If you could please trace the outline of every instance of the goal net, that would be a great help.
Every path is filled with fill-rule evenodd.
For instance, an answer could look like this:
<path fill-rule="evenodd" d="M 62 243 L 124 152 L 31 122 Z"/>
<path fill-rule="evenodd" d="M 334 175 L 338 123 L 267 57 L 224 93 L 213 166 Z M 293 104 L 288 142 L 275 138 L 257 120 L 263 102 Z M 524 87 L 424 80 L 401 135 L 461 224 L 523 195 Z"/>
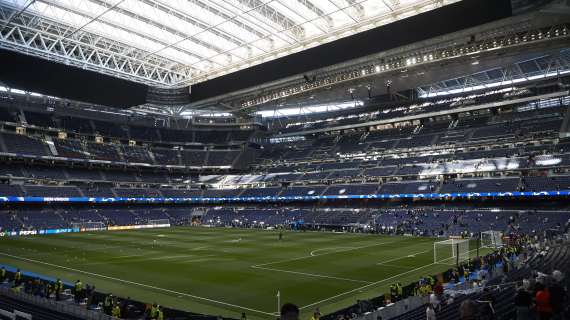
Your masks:
<path fill-rule="evenodd" d="M 80 222 L 72 223 L 71 225 L 73 229 L 78 229 L 82 232 L 87 231 L 95 231 L 106 230 L 107 228 L 106 224 L 104 222 L 96 221 L 98 222 L 93 222 L 89 221 L 91 222 Z"/>
<path fill-rule="evenodd" d="M 148 220 L 148 224 L 153 226 L 154 227 L 170 227 L 170 220 L 168 219 L 158 219 L 154 220 Z"/>
<path fill-rule="evenodd" d="M 468 260 L 470 256 L 469 241 L 468 239 L 450 239 L 446 240 L 434 242 L 434 263 L 439 263 L 454 264 L 458 261 L 460 262 Z"/>
<path fill-rule="evenodd" d="M 481 247 L 484 248 L 497 249 L 503 246 L 502 233 L 498 231 L 494 231 L 490 230 L 491 231 L 487 231 L 481 232 Z"/>

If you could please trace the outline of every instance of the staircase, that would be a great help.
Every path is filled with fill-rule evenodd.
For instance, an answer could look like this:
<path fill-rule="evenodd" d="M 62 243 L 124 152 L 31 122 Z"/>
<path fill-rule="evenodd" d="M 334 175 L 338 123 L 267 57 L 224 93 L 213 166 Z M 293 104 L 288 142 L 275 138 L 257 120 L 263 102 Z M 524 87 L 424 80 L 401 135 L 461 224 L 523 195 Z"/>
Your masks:
<path fill-rule="evenodd" d="M 46 144 L 48 145 L 49 151 L 50 151 L 52 155 L 57 156 L 59 155 L 54 143 L 51 137 L 50 136 L 46 136 L 45 139 Z"/>
<path fill-rule="evenodd" d="M 567 108 L 559 133 L 559 137 L 561 138 L 565 138 L 570 137 L 570 112 L 570 108 Z"/>

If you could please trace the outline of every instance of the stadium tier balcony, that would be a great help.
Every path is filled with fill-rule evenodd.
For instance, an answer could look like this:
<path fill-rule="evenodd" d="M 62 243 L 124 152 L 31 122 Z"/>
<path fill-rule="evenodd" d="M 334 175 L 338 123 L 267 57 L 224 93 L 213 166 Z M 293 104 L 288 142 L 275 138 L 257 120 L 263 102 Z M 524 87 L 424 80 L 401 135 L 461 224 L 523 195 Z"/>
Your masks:
<path fill-rule="evenodd" d="M 153 152 L 156 163 L 160 164 L 169 165 L 181 165 L 181 160 L 180 153 L 178 150 L 158 148 L 153 148 L 152 151 Z"/>
<path fill-rule="evenodd" d="M 4 152 L 24 155 L 47 156 L 51 155 L 51 154 L 44 143 L 38 140 L 24 135 L 1 132 L 0 135 L 0 139 L 2 139 L 5 147 L 2 151 Z"/>
<path fill-rule="evenodd" d="M 65 169 L 65 170 L 70 180 L 78 180 L 99 181 L 104 180 L 100 170 L 81 168 L 77 168 L 69 167 Z"/>
<path fill-rule="evenodd" d="M 115 161 L 117 162 L 122 161 L 117 149 L 117 146 L 108 144 L 103 144 L 88 142 L 86 145 L 88 154 L 92 156 L 93 159 L 100 160 Z"/>
<path fill-rule="evenodd" d="M 138 181 L 135 172 L 131 172 L 115 170 L 106 170 L 102 172 L 104 176 L 105 180 L 109 181 L 122 182 L 134 182 Z"/>
<path fill-rule="evenodd" d="M 274 196 L 278 196 L 282 189 L 279 187 L 268 187 L 264 188 L 254 188 L 246 189 L 241 193 L 240 197 L 263 197 Z"/>
<path fill-rule="evenodd" d="M 522 178 L 522 182 L 525 191 L 532 191 L 536 192 L 541 191 L 549 191 L 570 190 L 570 176 L 529 176 Z"/>
<path fill-rule="evenodd" d="M 114 190 L 118 197 L 126 197 L 124 198 L 133 197 L 142 198 L 151 197 L 155 198 L 162 197 L 162 195 L 158 190 L 154 189 L 129 188 L 115 188 Z"/>
<path fill-rule="evenodd" d="M 189 131 L 175 130 L 166 129 L 162 129 L 161 131 L 160 129 L 160 135 L 162 139 L 162 141 L 173 142 L 192 142 L 194 133 Z"/>
<path fill-rule="evenodd" d="M 60 122 L 62 127 L 70 131 L 83 134 L 94 134 L 94 129 L 91 120 L 87 119 L 80 119 L 73 117 L 60 117 Z"/>
<path fill-rule="evenodd" d="M 9 177 L 19 177 L 23 176 L 22 169 L 23 166 L 19 164 L 3 163 L 1 164 L 0 165 L 0 176 Z"/>
<path fill-rule="evenodd" d="M 54 139 L 54 144 L 59 156 L 69 158 L 86 159 L 88 158 L 88 154 L 85 150 L 81 142 L 77 140 L 72 140 Z"/>
<path fill-rule="evenodd" d="M 209 151 L 205 164 L 205 166 L 231 166 L 234 161 L 239 155 L 241 151 Z"/>
<path fill-rule="evenodd" d="M 128 146 L 122 145 L 120 148 L 124 159 L 128 162 L 141 163 L 154 163 L 149 153 L 148 148 L 144 147 L 132 146 Z"/>
<path fill-rule="evenodd" d="M 165 197 L 178 197 L 182 198 L 191 197 L 201 197 L 203 192 L 202 190 L 198 189 L 160 189 L 161 194 Z"/>
<path fill-rule="evenodd" d="M 204 166 L 204 165 L 206 158 L 207 152 L 205 151 L 191 150 L 183 150 L 185 151 L 181 151 L 181 153 L 182 163 L 187 166 Z"/>
<path fill-rule="evenodd" d="M 33 197 L 81 197 L 82 195 L 77 187 L 67 186 L 44 186 L 28 185 L 24 185 L 23 188 L 26 196 Z"/>
<path fill-rule="evenodd" d="M 331 180 L 338 179 L 352 179 L 357 178 L 361 176 L 362 170 L 360 169 L 348 169 L 344 170 L 339 170 L 331 171 L 329 176 L 326 178 Z"/>
<path fill-rule="evenodd" d="M 240 189 L 207 189 L 209 190 L 204 190 L 203 197 L 212 197 L 216 198 L 231 197 L 236 197 L 243 191 Z"/>
<path fill-rule="evenodd" d="M 30 166 L 28 166 L 23 169 L 26 173 L 26 177 L 37 179 L 46 179 L 65 180 L 65 175 L 63 168 L 55 167 Z"/>
<path fill-rule="evenodd" d="M 139 141 L 160 141 L 161 139 L 158 132 L 158 129 L 148 127 L 130 126 L 129 130 L 131 139 Z"/>
<path fill-rule="evenodd" d="M 409 182 L 390 182 L 383 184 L 380 188 L 379 193 L 384 194 L 412 194 L 431 193 L 435 192 L 437 188 L 437 184 L 435 182 L 421 181 L 413 181 Z"/>
<path fill-rule="evenodd" d="M 94 131 L 100 135 L 104 136 L 120 138 L 124 139 L 129 138 L 125 127 L 115 123 L 108 122 L 96 120 L 91 120 L 95 128 Z"/>
<path fill-rule="evenodd" d="M 0 184 L 0 196 L 24 196 L 24 191 L 23 191 L 21 186 L 19 185 L 4 184 Z"/>
<path fill-rule="evenodd" d="M 223 144 L 227 142 L 228 140 L 228 136 L 232 133 L 228 131 L 215 131 L 209 130 L 211 131 L 195 131 L 195 136 L 193 141 L 201 143 L 218 144 Z"/>
<path fill-rule="evenodd" d="M 440 190 L 440 193 L 476 192 L 506 192 L 519 191 L 519 186 L 520 178 L 481 178 L 479 179 L 463 179 L 452 181 L 444 182 Z"/>
<path fill-rule="evenodd" d="M 34 112 L 24 111 L 25 118 L 27 123 L 31 125 L 34 125 L 39 127 L 52 128 L 56 128 L 57 126 L 52 116 L 48 114 L 38 113 Z"/>
<path fill-rule="evenodd" d="M 376 194 L 378 189 L 378 185 L 374 184 L 358 184 L 354 185 L 337 185 L 331 186 L 325 191 L 323 195 L 361 195 Z"/>
<path fill-rule="evenodd" d="M 313 186 L 309 187 L 293 187 L 287 188 L 282 190 L 280 196 L 318 196 L 322 194 L 323 192 L 327 187 L 325 186 Z"/>
<path fill-rule="evenodd" d="M 371 168 L 365 169 L 363 174 L 364 176 L 375 177 L 391 176 L 397 170 L 397 166 L 385 166 L 387 167 L 383 167 Z"/>
<path fill-rule="evenodd" d="M 92 186 L 82 187 L 81 189 L 84 196 L 89 197 L 93 197 L 110 198 L 117 197 L 117 195 L 112 191 L 110 187 L 99 186 L 95 185 L 96 186 Z"/>
<path fill-rule="evenodd" d="M 0 109 L 0 121 L 13 123 L 18 122 L 14 111 L 8 110 L 1 108 Z"/>

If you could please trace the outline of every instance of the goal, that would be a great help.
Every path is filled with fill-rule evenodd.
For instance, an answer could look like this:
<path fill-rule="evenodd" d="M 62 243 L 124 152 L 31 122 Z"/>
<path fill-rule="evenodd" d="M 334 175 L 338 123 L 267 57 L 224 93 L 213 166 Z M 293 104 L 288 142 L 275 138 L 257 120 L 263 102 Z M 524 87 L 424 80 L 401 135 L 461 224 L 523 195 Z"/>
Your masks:
<path fill-rule="evenodd" d="M 497 249 L 503 246 L 503 243 L 502 238 L 503 234 L 502 233 L 498 231 L 494 231 L 490 230 L 491 231 L 487 231 L 481 232 L 481 247 L 484 248 Z"/>
<path fill-rule="evenodd" d="M 78 229 L 82 232 L 87 231 L 98 231 L 105 230 L 107 229 L 107 225 L 103 222 L 98 221 L 94 222 L 88 221 L 90 222 L 80 222 L 72 223 L 71 225 L 73 229 Z"/>
<path fill-rule="evenodd" d="M 434 263 L 455 264 L 459 262 L 466 261 L 470 258 L 469 239 L 450 239 L 446 240 L 434 242 Z"/>
<path fill-rule="evenodd" d="M 170 220 L 168 219 L 157 219 L 155 220 L 148 220 L 148 224 L 154 227 L 170 227 Z"/>

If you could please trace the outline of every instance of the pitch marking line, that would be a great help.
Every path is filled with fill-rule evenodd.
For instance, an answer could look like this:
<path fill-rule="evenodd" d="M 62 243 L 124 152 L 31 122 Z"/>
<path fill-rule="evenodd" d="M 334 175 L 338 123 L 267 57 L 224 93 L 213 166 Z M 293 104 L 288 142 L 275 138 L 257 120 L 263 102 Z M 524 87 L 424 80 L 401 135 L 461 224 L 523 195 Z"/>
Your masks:
<path fill-rule="evenodd" d="M 374 282 L 370 283 L 361 287 L 350 290 L 336 295 L 316 302 L 309 304 L 299 308 L 300 309 L 305 309 L 313 306 L 318 305 L 331 300 L 368 288 L 379 284 L 399 277 L 422 269 L 431 266 L 436 263 L 432 263 L 427 265 L 425 265 L 408 271 Z"/>
<path fill-rule="evenodd" d="M 318 249 L 311 251 L 310 254 L 312 256 L 317 256 L 320 254 L 316 254 L 316 252 L 332 250 L 334 250 L 336 250 L 332 252 L 330 253 L 337 252 L 336 249 L 355 249 L 355 247 L 329 247 L 331 248 L 326 248 Z"/>
<path fill-rule="evenodd" d="M 287 270 L 273 268 L 269 268 L 257 266 L 251 266 L 252 268 L 264 270 L 281 272 L 295 274 L 314 277 L 333 279 L 338 280 L 354 282 L 371 284 L 371 282 L 367 281 L 352 279 L 325 275 L 309 273 L 300 272 Z"/>
<path fill-rule="evenodd" d="M 439 264 L 446 265 L 440 262 L 442 262 L 456 257 L 452 257 L 450 258 L 444 259 L 439 262 L 432 263 L 410 270 L 404 272 L 372 283 L 363 286 L 358 288 L 347 291 L 325 299 L 309 304 L 299 308 L 300 310 L 304 309 L 338 298 L 367 288 L 372 287 L 384 282 L 389 281 L 407 274 L 435 265 L 441 265 Z M 476 250 L 474 249 L 467 252 L 470 253 Z"/>
<path fill-rule="evenodd" d="M 45 262 L 18 256 L 7 254 L 0 251 L 0 255 L 1 255 L 24 261 L 32 262 L 75 272 L 120 282 L 147 288 L 155 290 L 169 293 L 181 296 L 184 296 L 199 300 L 215 303 L 222 305 L 245 310 L 251 311 L 253 312 L 271 316 L 275 316 L 275 314 L 241 306 L 216 300 L 211 299 L 190 294 L 184 293 L 162 288 L 149 285 L 121 279 L 103 275 L 81 270 Z"/>
<path fill-rule="evenodd" d="M 377 263 L 376 265 L 384 265 L 389 263 L 392 262 L 405 259 L 408 258 L 412 258 L 419 254 L 427 253 L 428 252 L 433 250 L 425 250 L 425 251 L 413 253 L 413 254 L 408 255 L 384 261 L 384 262 Z"/>
<path fill-rule="evenodd" d="M 391 241 L 387 242 L 382 242 L 364 246 L 358 247 L 351 247 L 350 249 L 340 250 L 319 254 L 309 255 L 295 258 L 277 261 L 260 264 L 253 265 L 252 267 L 260 267 L 265 266 L 282 263 L 301 260 L 315 257 L 322 256 L 335 253 L 339 253 L 351 251 L 361 249 L 377 246 L 381 245 L 394 243 L 396 241 Z M 320 250 L 322 249 L 318 249 L 316 250 Z M 313 252 L 316 251 L 315 249 Z"/>

